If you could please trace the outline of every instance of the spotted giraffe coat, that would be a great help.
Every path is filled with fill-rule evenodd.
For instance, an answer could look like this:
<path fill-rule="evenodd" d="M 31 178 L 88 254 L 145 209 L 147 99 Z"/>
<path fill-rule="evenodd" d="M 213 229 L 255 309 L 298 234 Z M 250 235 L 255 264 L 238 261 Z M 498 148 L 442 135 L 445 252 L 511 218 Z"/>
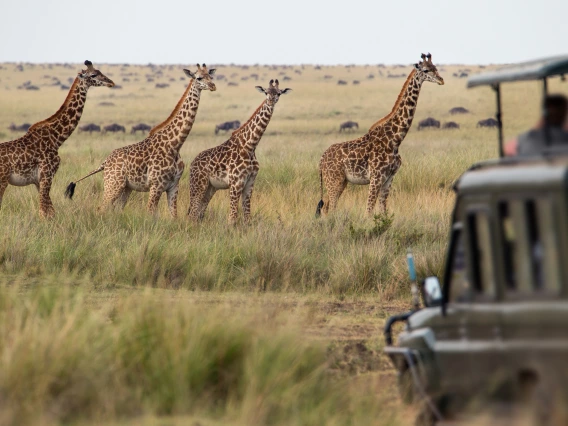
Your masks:
<path fill-rule="evenodd" d="M 85 105 L 88 88 L 94 86 L 102 86 L 113 87 L 114 83 L 98 70 L 94 69 L 90 61 L 85 61 L 87 69 L 81 71 L 75 79 L 63 104 L 57 112 L 47 119 L 39 122 L 30 127 L 26 134 L 18 139 L 0 144 L 0 207 L 5 190 L 8 185 L 20 186 L 35 185 L 39 192 L 40 202 L 40 216 L 45 218 L 52 217 L 55 212 L 50 196 L 52 181 L 60 165 L 59 148 L 72 134 L 79 122 Z"/>
<path fill-rule="evenodd" d="M 415 65 L 405 82 L 391 113 L 374 124 L 366 134 L 355 140 L 334 144 L 325 151 L 320 160 L 320 177 L 321 199 L 316 210 L 316 216 L 335 209 L 338 200 L 348 183 L 360 185 L 369 185 L 369 194 L 367 202 L 367 214 L 372 214 L 377 199 L 380 195 L 381 210 L 386 211 L 386 203 L 392 181 L 402 162 L 399 152 L 399 146 L 410 129 L 416 109 L 419 94 L 423 81 L 431 81 L 443 86 L 444 82 L 431 60 L 431 55 L 422 55 L 423 61 Z M 327 190 L 327 198 L 323 195 L 324 186 Z"/>
<path fill-rule="evenodd" d="M 190 168 L 190 206 L 188 212 L 190 219 L 196 221 L 202 218 L 211 199 L 217 190 L 229 189 L 230 203 L 229 223 L 235 224 L 238 216 L 238 200 L 242 199 L 243 214 L 245 222 L 250 221 L 250 203 L 255 180 L 259 170 L 259 164 L 256 158 L 255 151 L 258 144 L 271 119 L 275 105 L 282 94 L 288 93 L 291 89 L 279 90 L 278 85 L 278 80 L 271 80 L 268 88 L 264 89 L 260 86 L 255 86 L 260 92 L 265 93 L 267 97 L 245 124 L 235 131 L 227 141 L 220 145 L 201 152 L 192 162 Z"/>

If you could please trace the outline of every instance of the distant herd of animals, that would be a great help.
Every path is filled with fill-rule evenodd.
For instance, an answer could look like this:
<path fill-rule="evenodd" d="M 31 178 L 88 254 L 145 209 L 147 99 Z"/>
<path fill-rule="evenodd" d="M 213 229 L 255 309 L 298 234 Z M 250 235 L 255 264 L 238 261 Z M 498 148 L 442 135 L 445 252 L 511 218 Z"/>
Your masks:
<path fill-rule="evenodd" d="M 190 80 L 182 96 L 167 119 L 154 127 L 141 123 L 132 127 L 131 133 L 142 132 L 148 134 L 142 141 L 116 149 L 92 172 L 68 185 L 64 195 L 71 199 L 79 182 L 102 171 L 104 184 L 102 210 L 115 206 L 124 208 L 132 191 L 149 192 L 147 210 L 154 215 L 162 194 L 166 193 L 169 211 L 172 217 L 177 217 L 177 200 L 180 179 L 186 167 L 179 153 L 195 121 L 202 91 L 217 91 L 212 78 L 216 71 L 198 63 L 196 72 L 184 69 L 185 74 Z M 421 59 L 409 73 L 391 112 L 372 125 L 366 134 L 356 139 L 332 145 L 323 153 L 319 165 L 321 199 L 317 206 L 316 215 L 326 214 L 335 209 L 338 201 L 348 183 L 369 186 L 366 212 L 372 214 L 378 199 L 383 212 L 387 210 L 387 200 L 393 179 L 402 164 L 399 148 L 410 128 L 416 111 L 418 97 L 423 83 L 430 82 L 443 86 L 444 82 L 430 56 L 422 54 Z M 255 181 L 260 169 L 255 151 L 269 123 L 280 97 L 290 92 L 289 88 L 281 89 L 277 80 L 270 80 L 268 87 L 254 86 L 266 98 L 243 125 L 238 120 L 221 123 L 215 127 L 215 132 L 234 130 L 224 143 L 199 153 L 189 166 L 189 184 L 190 204 L 187 215 L 193 222 L 202 219 L 210 201 L 218 190 L 229 190 L 230 206 L 229 223 L 237 223 L 240 202 L 245 223 L 250 221 L 251 199 Z M 52 181 L 60 165 L 59 148 L 69 137 L 78 125 L 86 102 L 88 88 L 99 86 L 112 87 L 116 84 L 88 61 L 85 61 L 86 69 L 81 70 L 73 81 L 64 103 L 54 115 L 31 126 L 10 126 L 11 130 L 27 131 L 21 138 L 0 144 L 0 203 L 8 185 L 23 186 L 33 184 L 38 188 L 40 217 L 51 218 L 55 212 L 50 196 Z M 78 128 L 84 132 L 126 132 L 125 127 L 116 123 L 102 128 L 92 123 Z M 440 127 L 440 122 L 431 117 L 419 123 L 419 128 Z M 341 124 L 339 132 L 358 129 L 358 123 L 350 121 Z M 468 113 L 464 108 L 458 107 L 449 111 L 453 114 Z M 489 119 L 478 122 L 478 126 L 491 126 Z M 451 128 L 457 124 L 445 123 L 444 128 Z"/>
<path fill-rule="evenodd" d="M 426 128 L 449 129 L 459 129 L 460 125 L 453 121 L 448 121 L 443 124 L 434 118 L 430 117 L 419 121 L 417 130 L 422 130 Z M 494 118 L 487 118 L 487 119 L 478 120 L 477 127 L 497 127 L 498 123 Z M 359 128 L 358 123 L 353 121 L 347 121 L 340 124 L 339 131 L 340 132 Z M 463 107 L 455 107 L 449 110 L 450 115 L 463 114 L 468 114 L 471 112 Z"/>
<path fill-rule="evenodd" d="M 113 133 L 126 133 L 126 127 L 117 123 L 115 123 L 102 127 L 94 123 L 90 123 L 79 127 L 78 128 L 78 133 L 100 133 L 104 134 L 108 132 Z M 221 129 L 226 132 L 230 130 L 237 130 L 240 126 L 240 121 L 237 120 L 233 121 L 229 121 L 221 123 L 215 126 L 215 135 L 217 135 Z M 144 123 L 140 123 L 133 126 L 130 131 L 130 134 L 136 134 L 137 132 L 148 133 L 153 127 Z M 18 126 L 13 123 L 7 128 L 14 132 L 27 132 L 32 125 L 27 123 Z"/>

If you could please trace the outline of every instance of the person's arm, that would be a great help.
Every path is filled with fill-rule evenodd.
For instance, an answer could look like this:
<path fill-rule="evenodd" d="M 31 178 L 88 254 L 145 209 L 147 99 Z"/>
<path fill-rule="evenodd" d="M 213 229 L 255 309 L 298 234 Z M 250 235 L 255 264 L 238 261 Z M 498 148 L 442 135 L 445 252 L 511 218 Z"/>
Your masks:
<path fill-rule="evenodd" d="M 507 156 L 516 156 L 518 153 L 518 139 L 514 138 L 505 143 L 504 148 L 504 155 Z"/>

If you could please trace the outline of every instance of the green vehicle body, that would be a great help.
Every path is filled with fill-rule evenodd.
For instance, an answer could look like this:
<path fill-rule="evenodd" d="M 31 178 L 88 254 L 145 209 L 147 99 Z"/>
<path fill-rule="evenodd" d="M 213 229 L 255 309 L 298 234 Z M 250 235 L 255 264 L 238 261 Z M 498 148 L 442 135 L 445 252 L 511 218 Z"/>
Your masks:
<path fill-rule="evenodd" d="M 568 149 L 532 158 L 502 158 L 474 165 L 460 177 L 454 188 L 457 195 L 453 213 L 444 275 L 442 279 L 441 298 L 431 300 L 427 286 L 423 286 L 422 292 L 426 307 L 390 318 L 385 329 L 386 351 L 398 371 L 401 391 L 404 400 L 420 401 L 428 414 L 426 424 L 457 417 L 466 410 L 479 412 L 487 401 L 517 402 L 526 400 L 528 393 L 543 392 L 547 401 L 568 397 Z M 513 73 L 501 73 L 501 80 L 484 76 L 473 80 L 493 85 L 499 95 L 498 81 L 511 81 L 511 74 L 521 81 L 525 75 L 514 68 Z M 392 345 L 391 328 L 396 321 L 406 321 L 406 329 L 399 334 L 396 345 Z M 568 72 L 568 57 L 553 58 L 554 73 Z M 534 77 L 535 69 L 529 67 L 533 78 L 545 78 L 551 75 Z M 519 69 L 526 71 L 526 64 L 520 64 Z M 500 123 L 500 108 L 498 104 L 498 118 Z"/>

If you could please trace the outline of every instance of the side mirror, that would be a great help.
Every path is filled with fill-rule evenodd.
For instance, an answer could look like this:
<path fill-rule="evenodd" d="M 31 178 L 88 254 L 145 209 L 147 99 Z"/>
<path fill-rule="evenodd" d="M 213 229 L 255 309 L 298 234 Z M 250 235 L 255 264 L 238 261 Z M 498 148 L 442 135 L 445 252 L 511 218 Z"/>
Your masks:
<path fill-rule="evenodd" d="M 443 298 L 442 291 L 439 281 L 437 277 L 433 276 L 434 277 L 427 277 L 423 282 L 421 288 L 423 302 L 426 307 L 441 306 Z"/>

